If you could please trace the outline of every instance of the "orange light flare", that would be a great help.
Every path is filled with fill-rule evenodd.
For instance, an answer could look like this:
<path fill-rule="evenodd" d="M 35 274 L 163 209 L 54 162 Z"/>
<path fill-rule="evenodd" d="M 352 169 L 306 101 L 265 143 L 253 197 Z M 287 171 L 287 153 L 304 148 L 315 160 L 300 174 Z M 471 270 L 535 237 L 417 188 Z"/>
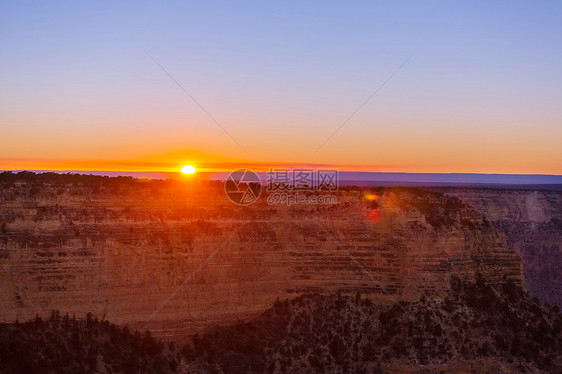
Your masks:
<path fill-rule="evenodd" d="M 379 200 L 380 196 L 376 194 L 372 193 L 366 193 L 363 197 L 367 204 L 367 208 L 365 212 L 365 215 L 371 224 L 375 224 L 379 222 L 382 217 L 382 211 L 377 202 Z"/>
<path fill-rule="evenodd" d="M 374 207 L 376 208 L 366 210 L 365 215 L 371 224 L 376 224 L 381 221 L 382 215 L 382 210 L 378 207 Z"/>
<path fill-rule="evenodd" d="M 380 196 L 376 194 L 372 194 L 368 193 L 364 195 L 364 198 L 366 201 L 373 202 L 377 201 L 380 197 Z"/>

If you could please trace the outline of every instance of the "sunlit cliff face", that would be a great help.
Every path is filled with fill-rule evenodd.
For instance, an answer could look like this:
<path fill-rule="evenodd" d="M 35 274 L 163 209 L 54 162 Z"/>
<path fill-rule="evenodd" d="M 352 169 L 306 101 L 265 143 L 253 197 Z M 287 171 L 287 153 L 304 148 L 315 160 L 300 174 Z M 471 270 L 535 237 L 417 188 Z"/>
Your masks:
<path fill-rule="evenodd" d="M 206 328 L 211 321 L 232 322 L 252 315 L 279 298 L 290 298 L 307 293 L 359 289 L 362 295 L 384 303 L 399 300 L 417 300 L 421 295 L 443 297 L 449 292 L 450 274 L 472 279 L 476 269 L 497 283 L 508 277 L 522 283 L 521 263 L 516 255 L 507 251 L 504 238 L 458 200 L 419 189 L 346 187 L 329 193 L 337 196 L 337 204 L 269 205 L 265 193 L 252 205 L 240 206 L 230 201 L 226 195 L 223 182 L 202 180 L 192 177 L 164 180 L 147 180 L 52 174 L 49 178 L 28 175 L 13 183 L 0 183 L 5 199 L 0 202 L 1 213 L 8 218 L 5 229 L 0 228 L 0 265 L 5 269 L 0 292 L 0 321 L 10 321 L 48 314 L 54 309 L 84 315 L 89 312 L 144 330 L 148 329 L 168 338 L 181 338 Z M 152 317 L 156 310 L 171 293 L 175 295 Z M 186 276 L 195 271 L 199 272 L 186 283 Z M 186 284 L 180 293 L 174 294 L 180 284 Z M 389 291 L 384 293 L 378 282 Z"/>

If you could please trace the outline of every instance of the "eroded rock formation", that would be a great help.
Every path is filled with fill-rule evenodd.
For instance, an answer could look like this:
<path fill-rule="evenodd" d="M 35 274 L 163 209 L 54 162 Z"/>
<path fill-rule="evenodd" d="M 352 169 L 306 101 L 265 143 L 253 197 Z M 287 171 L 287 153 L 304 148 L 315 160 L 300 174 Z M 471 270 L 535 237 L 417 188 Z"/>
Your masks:
<path fill-rule="evenodd" d="M 54 177 L 11 179 L 0 182 L 0 321 L 32 319 L 36 313 L 48 316 L 53 309 L 82 316 L 89 312 L 119 324 L 129 324 L 132 328 L 149 329 L 157 336 L 181 341 L 188 335 L 212 325 L 228 323 L 254 316 L 272 305 L 277 298 L 291 298 L 307 293 L 359 292 L 367 298 L 389 304 L 399 301 L 414 301 L 421 297 L 442 298 L 449 294 L 451 275 L 473 281 L 479 272 L 493 285 L 511 280 L 520 285 L 525 285 L 519 256 L 507 248 L 505 236 L 474 210 L 456 198 L 422 190 L 393 188 L 374 190 L 366 200 L 364 190 L 350 188 L 336 192 L 338 203 L 334 205 L 271 206 L 263 198 L 249 207 L 236 206 L 226 198 L 221 182 L 148 181 L 91 177 Z"/>
<path fill-rule="evenodd" d="M 496 228 L 506 234 L 508 248 L 521 255 L 523 260 L 526 284 L 531 295 L 539 297 L 542 301 L 562 307 L 562 191 L 536 190 L 476 189 L 456 189 L 443 190 L 449 195 L 458 197 L 484 214 Z"/>

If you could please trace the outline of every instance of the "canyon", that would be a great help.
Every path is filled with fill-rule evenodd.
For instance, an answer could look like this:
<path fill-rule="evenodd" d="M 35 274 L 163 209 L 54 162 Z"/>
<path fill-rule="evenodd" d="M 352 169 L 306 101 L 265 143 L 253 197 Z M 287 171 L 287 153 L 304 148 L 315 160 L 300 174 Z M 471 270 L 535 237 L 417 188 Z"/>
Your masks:
<path fill-rule="evenodd" d="M 556 231 L 539 246 L 546 252 L 559 243 L 560 229 L 552 219 L 560 213 L 560 195 L 544 197 L 543 192 L 521 192 L 549 202 L 546 210 L 522 213 L 510 227 L 500 218 L 513 213 L 492 208 L 487 203 L 493 196 L 497 208 L 511 196 L 496 196 L 494 191 L 452 189 L 438 192 L 412 188 L 362 188 L 346 187 L 332 193 L 337 197 L 337 204 L 284 206 L 268 204 L 264 195 L 251 206 L 238 206 L 228 200 L 221 182 L 203 181 L 145 180 L 69 175 L 29 175 L 4 175 L 0 180 L 0 321 L 6 322 L 50 315 L 52 310 L 83 316 L 89 312 L 99 318 L 140 330 L 148 329 L 160 338 L 184 342 L 192 334 L 219 325 L 234 323 L 255 317 L 281 299 L 292 299 L 310 293 L 351 295 L 358 292 L 366 299 L 388 305 L 421 299 L 443 299 L 450 294 L 452 276 L 469 282 L 481 275 L 491 286 L 512 283 L 525 288 L 525 272 L 538 267 L 525 264 L 514 250 L 521 249 L 526 227 L 528 220 L 540 218 L 530 229 L 547 225 L 544 229 Z M 540 263 L 526 248 L 522 259 Z M 550 296 L 557 290 L 536 286 Z M 533 286 L 543 278 L 531 277 Z M 501 228 L 511 228 L 507 236 Z"/>

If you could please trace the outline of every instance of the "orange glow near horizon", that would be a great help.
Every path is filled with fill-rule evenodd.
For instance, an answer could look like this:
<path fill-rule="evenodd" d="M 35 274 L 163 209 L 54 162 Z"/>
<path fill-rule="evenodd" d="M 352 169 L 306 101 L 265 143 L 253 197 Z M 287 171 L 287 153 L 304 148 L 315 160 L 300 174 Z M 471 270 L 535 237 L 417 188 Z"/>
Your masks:
<path fill-rule="evenodd" d="M 540 169 L 536 169 L 531 165 L 521 165 L 521 167 L 503 167 L 499 164 L 495 167 L 472 167 L 468 164 L 459 162 L 456 167 L 445 164 L 428 166 L 402 163 L 393 165 L 327 163 L 277 162 L 262 162 L 208 158 L 198 163 L 197 172 L 209 173 L 216 172 L 228 172 L 240 168 L 248 168 L 256 172 L 267 171 L 271 168 L 333 168 L 343 171 L 370 172 L 436 173 L 471 173 L 494 174 L 539 174 L 562 175 L 562 168 L 558 168 L 555 163 L 547 165 Z M 189 164 L 183 164 L 180 157 L 162 158 L 161 157 L 127 160 L 97 160 L 30 158 L 0 158 L 0 171 L 7 170 L 64 171 L 97 171 L 120 172 L 175 173 L 177 173 Z"/>
<path fill-rule="evenodd" d="M 402 126 L 379 125 L 375 136 L 365 136 L 364 123 L 354 122 L 345 127 L 345 131 L 333 138 L 312 157 L 310 155 L 328 131 L 323 130 L 313 134 L 303 124 L 299 137 L 288 137 L 285 132 L 251 128 L 245 138 L 237 133 L 241 143 L 254 159 L 250 159 L 241 148 L 218 129 L 211 127 L 194 136 L 182 129 L 173 137 L 170 132 L 155 130 L 159 126 L 146 126 L 148 130 L 131 133 L 123 130 L 104 137 L 94 131 L 90 136 L 65 131 L 48 122 L 43 126 L 20 123 L 0 138 L 0 170 L 107 171 L 177 173 L 185 164 L 197 164 L 197 172 L 228 172 L 242 167 L 257 171 L 266 171 L 271 167 L 310 167 L 314 168 L 327 167 L 346 171 L 425 173 L 539 174 L 562 175 L 562 149 L 559 145 L 561 130 L 553 127 L 553 132 L 526 131 L 522 124 L 506 133 L 494 128 L 486 131 L 459 129 L 443 129 L 421 132 L 403 130 L 408 126 L 405 118 Z M 180 127 L 179 119 L 166 118 L 168 127 Z M 229 128 L 237 128 L 242 125 L 234 119 Z M 289 128 L 286 133 L 294 133 L 296 128 Z M 461 123 L 464 128 L 469 127 L 469 123 Z M 419 126 L 432 128 L 422 122 Z M 319 124 L 328 120 L 320 118 Z M 23 131 L 31 126 L 33 131 Z"/>
<path fill-rule="evenodd" d="M 17 153 L 11 152 L 7 149 L 0 150 L 0 170 L 98 171 L 121 172 L 178 173 L 183 166 L 197 164 L 197 172 L 227 172 L 240 168 L 248 168 L 255 171 L 267 171 L 271 168 L 335 168 L 341 171 L 375 172 L 436 173 L 526 174 L 541 174 L 562 175 L 562 166 L 556 154 L 560 150 L 546 151 L 552 157 L 544 158 L 538 154 L 522 153 L 517 156 L 514 152 L 498 146 L 494 154 L 490 148 L 478 149 L 468 146 L 464 148 L 450 146 L 426 150 L 424 143 L 418 144 L 407 142 L 401 147 L 382 145 L 374 150 L 368 147 L 354 147 L 352 152 L 343 152 L 342 149 L 349 149 L 353 144 L 344 144 L 343 148 L 332 148 L 328 145 L 318 156 L 304 162 L 299 162 L 295 155 L 284 161 L 282 156 L 274 152 L 267 152 L 259 157 L 256 151 L 252 152 L 257 161 L 251 161 L 247 159 L 233 156 L 242 152 L 227 142 L 220 155 L 207 151 L 190 149 L 163 151 L 149 151 L 143 155 L 127 158 L 127 154 L 132 155 L 137 152 L 122 149 L 122 154 L 109 154 L 100 159 L 91 154 L 78 154 L 68 157 L 40 157 L 51 152 L 39 152 L 30 157 L 23 157 L 23 145 Z M 216 149 L 209 144 L 205 144 L 209 150 Z M 303 154 L 302 159 L 307 160 L 307 156 Z M 19 153 L 19 157 L 10 157 Z"/>

